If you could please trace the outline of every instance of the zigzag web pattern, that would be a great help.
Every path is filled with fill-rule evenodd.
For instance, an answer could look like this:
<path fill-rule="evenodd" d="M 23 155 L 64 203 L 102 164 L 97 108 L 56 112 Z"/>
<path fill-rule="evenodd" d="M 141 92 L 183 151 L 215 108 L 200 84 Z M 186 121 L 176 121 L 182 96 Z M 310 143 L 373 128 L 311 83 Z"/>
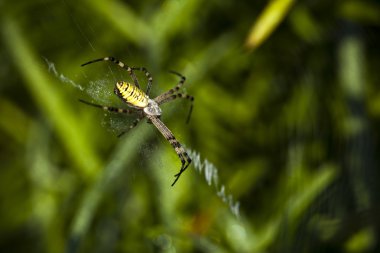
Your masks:
<path fill-rule="evenodd" d="M 54 74 L 58 79 L 64 83 L 66 83 L 70 84 L 74 87 L 79 89 L 79 90 L 83 91 L 84 89 L 81 85 L 76 83 L 62 74 L 63 73 L 59 74 L 55 67 L 54 63 L 49 61 L 47 58 L 43 57 L 45 61 L 48 66 L 48 71 Z"/>
<path fill-rule="evenodd" d="M 228 204 L 231 212 L 237 217 L 239 217 L 239 209 L 240 203 L 233 198 L 232 194 L 227 194 L 225 185 L 219 185 L 218 170 L 213 164 L 206 159 L 202 161 L 199 153 L 193 150 L 187 149 L 188 155 L 191 157 L 194 167 L 200 174 L 204 174 L 207 184 L 210 186 L 214 185 L 217 191 L 217 195 L 224 203 Z"/>

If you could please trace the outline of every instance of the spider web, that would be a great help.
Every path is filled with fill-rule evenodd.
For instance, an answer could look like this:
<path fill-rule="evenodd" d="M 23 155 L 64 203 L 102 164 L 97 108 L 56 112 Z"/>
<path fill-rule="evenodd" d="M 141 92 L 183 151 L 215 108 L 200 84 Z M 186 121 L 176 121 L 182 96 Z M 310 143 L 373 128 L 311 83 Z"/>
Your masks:
<path fill-rule="evenodd" d="M 53 73 L 63 83 L 68 84 L 79 90 L 83 91 L 97 103 L 104 105 L 118 106 L 123 109 L 127 107 L 120 102 L 114 100 L 115 96 L 111 89 L 105 89 L 105 87 L 109 87 L 110 79 L 115 80 L 116 76 L 110 67 L 113 66 L 108 66 L 109 71 L 102 76 L 102 79 L 97 79 L 97 77 L 92 76 L 92 78 L 96 80 L 90 80 L 86 89 L 82 85 L 75 82 L 56 70 L 54 63 L 50 62 L 48 59 L 44 58 L 48 66 L 49 72 Z M 192 158 L 195 169 L 201 174 L 203 174 L 206 181 L 209 186 L 214 186 L 216 190 L 216 195 L 225 203 L 229 206 L 230 210 L 237 218 L 240 216 L 239 211 L 240 203 L 234 199 L 232 195 L 227 192 L 225 185 L 219 183 L 218 169 L 206 159 L 202 160 L 200 153 L 194 150 L 188 150 L 188 154 Z M 104 118 L 100 124 L 110 131 L 117 134 L 127 129 L 126 126 L 132 123 L 131 117 L 124 116 L 126 115 L 107 112 L 104 112 Z M 142 145 L 146 148 L 150 146 Z M 143 151 L 147 156 L 146 151 Z"/>
<path fill-rule="evenodd" d="M 120 102 L 120 100 L 116 99 L 113 90 L 112 82 L 109 80 L 116 80 L 116 73 L 108 66 L 108 71 L 96 71 L 97 75 L 88 75 L 85 69 L 82 75 L 86 77 L 85 82 L 88 84 L 83 84 L 76 82 L 57 70 L 55 64 L 45 57 L 43 58 L 48 66 L 48 71 L 51 73 L 63 83 L 70 85 L 74 88 L 80 90 L 84 97 L 85 95 L 87 100 L 97 104 L 109 106 L 114 106 L 120 108 L 128 108 L 125 103 Z M 127 115 L 114 113 L 101 110 L 97 108 L 88 107 L 89 110 L 95 110 L 103 112 L 104 116 L 100 124 L 106 129 L 116 135 L 123 131 L 124 132 L 133 121 L 133 115 Z M 78 106 L 84 106 L 84 105 L 78 103 Z M 90 70 L 90 73 L 94 72 Z M 118 74 L 122 76 L 119 72 Z"/>
<path fill-rule="evenodd" d="M 126 70 L 122 69 L 118 66 L 109 62 L 99 62 L 82 67 L 78 66 L 78 73 L 72 77 L 68 77 L 57 69 L 54 63 L 44 56 L 44 58 L 50 72 L 63 83 L 69 85 L 78 90 L 84 95 L 83 99 L 93 103 L 121 108 L 128 108 L 113 92 L 115 83 L 122 80 L 130 82 L 132 81 Z M 218 169 L 206 159 L 202 161 L 198 152 L 192 149 L 189 153 L 193 160 L 193 165 L 199 173 L 202 173 L 208 185 L 215 187 L 216 191 L 215 193 L 222 201 L 228 205 L 232 214 L 239 218 L 239 204 L 227 190 L 226 186 L 219 182 Z M 112 55 L 112 53 L 99 53 L 105 49 L 97 47 L 98 43 L 88 37 L 93 37 L 95 32 L 91 25 L 70 12 L 68 12 L 70 19 L 74 25 L 78 35 L 75 39 L 79 40 L 75 44 L 85 48 L 91 49 L 94 53 L 94 59 Z M 104 128 L 116 135 L 126 130 L 135 118 L 133 115 L 124 115 L 102 111 L 103 116 L 101 124 Z M 136 71 L 135 73 L 143 90 L 146 85 L 147 81 L 142 72 Z M 94 108 L 88 107 L 88 110 L 99 110 L 98 108 Z M 131 56 L 126 49 L 128 59 Z M 67 2 L 63 1 L 66 6 L 70 8 Z M 78 106 L 86 106 L 79 103 Z M 150 145 L 144 145 L 146 149 Z M 186 92 L 186 86 L 183 90 Z M 84 61 L 92 60 L 91 58 Z M 124 61 L 122 58 L 118 60 Z M 143 150 L 144 154 L 147 151 Z"/>

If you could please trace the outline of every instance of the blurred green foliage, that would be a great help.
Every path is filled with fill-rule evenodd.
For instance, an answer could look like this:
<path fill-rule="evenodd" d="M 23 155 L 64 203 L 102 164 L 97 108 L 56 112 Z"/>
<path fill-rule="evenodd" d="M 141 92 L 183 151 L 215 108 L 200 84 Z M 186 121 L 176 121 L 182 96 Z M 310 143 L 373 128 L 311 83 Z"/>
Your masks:
<path fill-rule="evenodd" d="M 0 81 L 0 165 L 0 252 L 330 252 L 380 252 L 379 164 L 380 84 L 380 4 L 375 1 L 295 1 L 287 0 L 259 1 L 139 0 L 31 1 L 0 1 Z M 111 64 L 101 63 L 81 68 L 82 62 L 106 56 L 114 56 L 131 66 L 145 66 L 154 78 L 152 96 L 157 95 L 173 87 L 178 80 L 167 71 L 173 69 L 188 77 L 183 90 L 195 97 L 195 106 L 190 124 L 185 124 L 188 102 L 176 101 L 163 106 L 163 120 L 194 157 L 200 155 L 199 162 L 191 165 L 174 187 L 169 187 L 181 164 L 171 147 L 153 126 L 144 122 L 121 138 L 115 137 L 132 119 L 95 110 L 78 102 L 79 98 L 107 105 L 124 106 L 112 92 L 117 80 L 130 80 L 126 72 Z M 205 163 L 214 173 L 210 182 L 207 172 Z M 239 206 L 239 216 L 233 214 Z"/>

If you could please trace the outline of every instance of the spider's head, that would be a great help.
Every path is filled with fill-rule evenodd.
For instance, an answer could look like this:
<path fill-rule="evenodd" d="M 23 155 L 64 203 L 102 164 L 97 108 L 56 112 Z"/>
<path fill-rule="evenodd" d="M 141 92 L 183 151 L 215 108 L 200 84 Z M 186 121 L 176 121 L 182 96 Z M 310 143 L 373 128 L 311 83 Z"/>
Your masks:
<path fill-rule="evenodd" d="M 158 104 L 154 100 L 150 99 L 148 101 L 148 105 L 143 109 L 146 114 L 149 115 L 156 116 L 160 116 L 162 112 L 161 109 Z"/>

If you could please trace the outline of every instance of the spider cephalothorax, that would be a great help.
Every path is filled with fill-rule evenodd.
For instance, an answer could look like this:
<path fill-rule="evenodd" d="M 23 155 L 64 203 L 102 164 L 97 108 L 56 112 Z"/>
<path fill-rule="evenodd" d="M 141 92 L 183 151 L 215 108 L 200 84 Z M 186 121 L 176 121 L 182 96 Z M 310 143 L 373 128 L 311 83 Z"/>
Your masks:
<path fill-rule="evenodd" d="M 168 102 L 177 98 L 184 98 L 191 101 L 191 105 L 187 120 L 189 120 L 192 110 L 193 97 L 179 92 L 179 90 L 186 80 L 184 76 L 176 72 L 172 71 L 170 72 L 180 77 L 181 79 L 175 87 L 164 93 L 152 99 L 149 96 L 150 91 L 153 79 L 148 71 L 143 67 L 130 67 L 121 62 L 113 57 L 107 57 L 90 61 L 81 65 L 84 66 L 95 62 L 106 61 L 110 61 L 127 70 L 133 81 L 133 83 L 122 81 L 116 83 L 114 91 L 116 95 L 120 97 L 131 109 L 118 108 L 100 105 L 81 100 L 80 101 L 86 104 L 106 110 L 111 112 L 129 114 L 136 114 L 137 118 L 127 130 L 118 135 L 119 137 L 129 130 L 136 126 L 140 120 L 146 117 L 149 123 L 153 123 L 161 133 L 170 143 L 180 158 L 182 165 L 180 171 L 175 175 L 175 179 L 172 185 L 173 186 L 192 161 L 191 160 L 187 153 L 171 132 L 160 119 L 162 112 L 160 105 L 164 103 Z M 147 88 L 146 92 L 141 90 L 136 76 L 133 70 L 138 70 L 144 72 L 148 80 Z"/>
<path fill-rule="evenodd" d="M 148 99 L 148 105 L 143 109 L 145 114 L 148 115 L 153 116 L 157 116 L 159 118 L 161 115 L 162 111 L 157 102 L 151 99 Z"/>

